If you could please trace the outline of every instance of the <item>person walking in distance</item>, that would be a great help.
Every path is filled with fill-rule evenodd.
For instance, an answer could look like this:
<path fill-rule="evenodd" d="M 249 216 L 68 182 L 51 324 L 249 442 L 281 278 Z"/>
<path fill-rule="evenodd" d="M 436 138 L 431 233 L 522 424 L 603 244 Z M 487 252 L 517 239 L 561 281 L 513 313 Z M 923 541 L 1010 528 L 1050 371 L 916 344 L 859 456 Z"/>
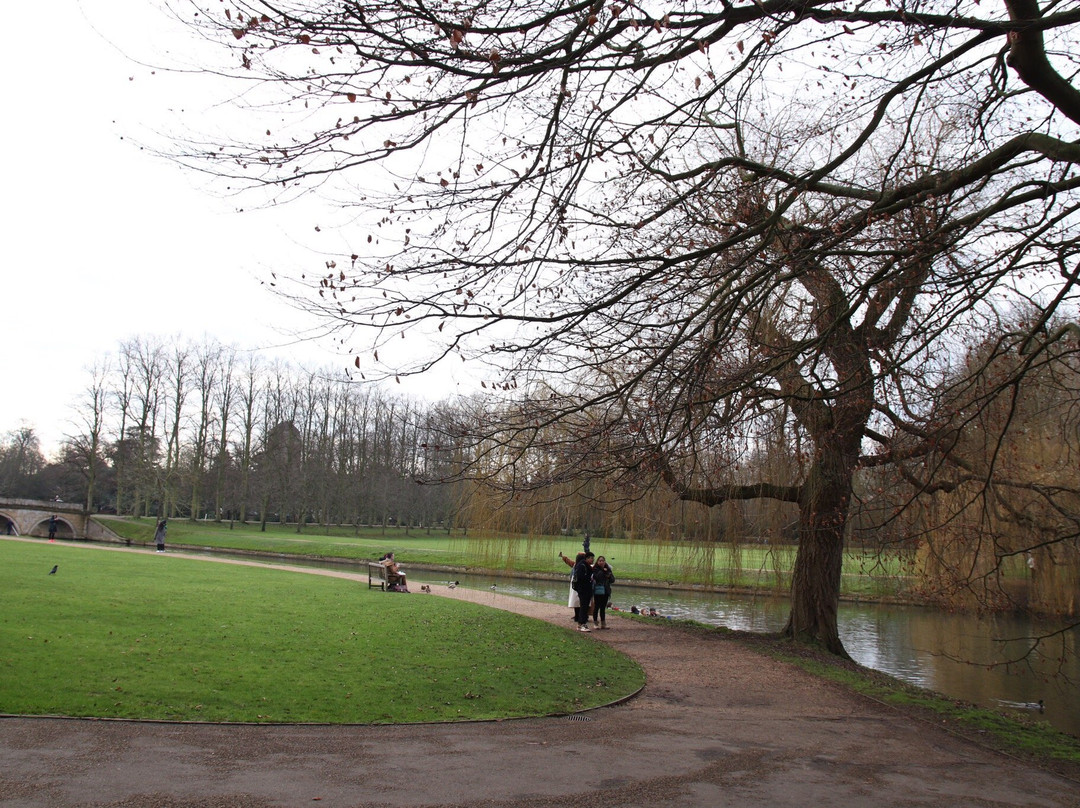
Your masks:
<path fill-rule="evenodd" d="M 165 550 L 165 540 L 167 529 L 167 520 L 163 518 L 157 524 L 154 537 L 157 552 L 162 554 Z"/>

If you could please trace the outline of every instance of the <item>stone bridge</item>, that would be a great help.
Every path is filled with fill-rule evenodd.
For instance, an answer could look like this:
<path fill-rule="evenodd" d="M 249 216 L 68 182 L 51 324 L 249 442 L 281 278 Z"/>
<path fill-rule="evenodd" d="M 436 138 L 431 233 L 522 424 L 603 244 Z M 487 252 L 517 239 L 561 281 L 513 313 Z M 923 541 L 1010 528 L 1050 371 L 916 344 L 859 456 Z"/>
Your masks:
<path fill-rule="evenodd" d="M 95 539 L 114 538 L 114 534 L 90 518 L 81 505 L 70 503 L 7 498 L 0 497 L 0 533 L 47 538 L 50 533 L 50 524 L 55 518 L 55 539 Z"/>

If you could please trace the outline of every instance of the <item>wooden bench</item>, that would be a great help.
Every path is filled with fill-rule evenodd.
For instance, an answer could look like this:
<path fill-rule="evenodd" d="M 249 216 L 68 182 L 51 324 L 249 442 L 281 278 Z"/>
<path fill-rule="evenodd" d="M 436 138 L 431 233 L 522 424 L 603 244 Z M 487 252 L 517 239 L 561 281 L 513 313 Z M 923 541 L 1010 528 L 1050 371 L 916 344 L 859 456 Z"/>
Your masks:
<path fill-rule="evenodd" d="M 387 569 L 384 565 L 378 562 L 368 562 L 368 581 L 369 589 L 377 586 L 384 591 L 388 588 Z"/>

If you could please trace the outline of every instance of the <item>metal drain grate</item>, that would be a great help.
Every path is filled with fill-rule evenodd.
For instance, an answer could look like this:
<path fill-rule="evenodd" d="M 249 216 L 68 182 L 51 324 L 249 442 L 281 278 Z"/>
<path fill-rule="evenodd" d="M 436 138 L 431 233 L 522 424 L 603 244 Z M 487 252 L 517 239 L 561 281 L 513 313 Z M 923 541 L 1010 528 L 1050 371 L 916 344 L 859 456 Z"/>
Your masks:
<path fill-rule="evenodd" d="M 568 716 L 568 720 L 575 721 L 592 721 L 591 717 L 583 715 L 577 714 L 572 714 Z"/>

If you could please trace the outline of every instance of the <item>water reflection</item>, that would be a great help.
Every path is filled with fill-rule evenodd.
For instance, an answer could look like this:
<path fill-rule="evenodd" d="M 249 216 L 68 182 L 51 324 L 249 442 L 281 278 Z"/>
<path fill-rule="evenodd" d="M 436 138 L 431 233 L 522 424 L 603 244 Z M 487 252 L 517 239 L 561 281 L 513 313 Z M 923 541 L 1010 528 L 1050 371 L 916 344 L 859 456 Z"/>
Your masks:
<path fill-rule="evenodd" d="M 1048 722 L 1060 729 L 1080 737 L 1080 631 L 1075 629 L 1036 646 L 1035 637 L 1053 630 L 1053 626 L 1013 615 L 986 617 L 946 613 L 933 609 L 870 604 L 842 603 L 838 617 L 841 637 L 850 655 L 861 664 L 946 695 L 985 706 L 1004 707 L 1045 703 L 1045 713 L 1017 707 L 1017 711 Z M 788 606 L 785 598 L 658 590 L 618 585 L 613 590 L 613 604 L 627 611 L 632 605 L 654 607 L 662 615 L 757 632 L 779 631 L 787 620 Z M 488 589 L 494 582 L 503 593 L 565 603 L 566 583 L 501 577 L 458 575 L 462 586 Z M 414 577 L 419 581 L 440 582 L 436 575 L 417 570 Z"/>

